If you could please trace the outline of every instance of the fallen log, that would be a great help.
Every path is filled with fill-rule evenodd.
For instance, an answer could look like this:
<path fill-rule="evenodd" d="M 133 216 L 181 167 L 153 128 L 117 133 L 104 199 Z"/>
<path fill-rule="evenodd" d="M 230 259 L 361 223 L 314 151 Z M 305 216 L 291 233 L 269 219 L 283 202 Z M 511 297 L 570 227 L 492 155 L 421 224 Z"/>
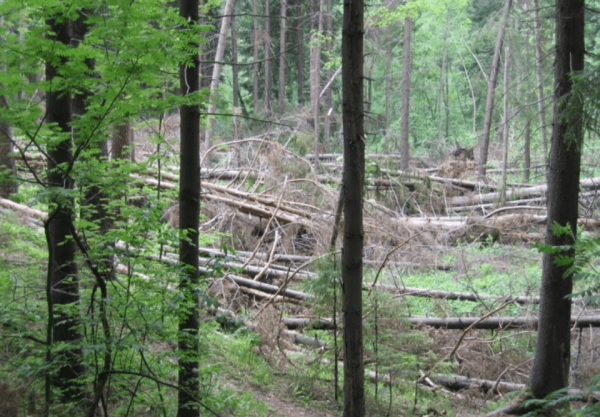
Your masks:
<path fill-rule="evenodd" d="M 333 321 L 326 319 L 321 319 L 299 318 L 283 318 L 282 320 L 288 329 L 292 330 L 299 329 L 310 326 L 314 330 L 333 330 Z"/>
<path fill-rule="evenodd" d="M 474 329 L 487 329 L 489 330 L 498 329 L 529 328 L 533 330 L 537 329 L 537 317 L 504 317 L 490 317 L 474 325 Z M 410 317 L 406 318 L 407 322 L 413 325 L 424 325 L 437 328 L 452 329 L 465 329 L 472 325 L 480 319 L 479 317 L 459 317 L 443 318 L 421 317 Z M 600 327 L 600 316 L 571 316 L 571 326 L 579 328 L 596 327 Z"/>
<path fill-rule="evenodd" d="M 311 337 L 292 331 L 287 331 L 285 330 L 281 333 L 292 338 L 295 344 L 300 344 L 316 348 L 322 348 L 327 347 L 327 343 L 315 337 Z"/>
<path fill-rule="evenodd" d="M 300 300 L 311 300 L 313 295 L 294 290 L 286 289 L 280 290 L 278 286 L 268 284 L 241 277 L 231 274 L 225 274 L 224 278 L 230 279 L 231 280 L 240 286 L 251 288 L 267 293 L 273 294 L 279 291 L 279 293 L 286 297 L 293 298 Z M 207 268 L 201 267 L 199 269 L 201 274 L 207 274 L 210 272 Z"/>
<path fill-rule="evenodd" d="M 47 213 L 29 207 L 21 204 L 16 203 L 8 199 L 0 198 L 0 206 L 11 210 L 25 217 L 27 217 L 42 221 L 46 221 L 48 217 Z"/>
<path fill-rule="evenodd" d="M 450 389 L 455 390 L 468 389 L 474 387 L 478 388 L 485 392 L 490 391 L 494 393 L 505 393 L 511 391 L 528 391 L 527 384 L 512 383 L 499 381 L 495 381 L 473 378 L 457 375 L 435 374 L 430 376 L 430 379 Z M 569 401 L 589 401 L 596 402 L 600 401 L 600 392 L 596 391 L 590 392 L 579 389 L 571 389 L 565 394 L 571 397 Z"/>
<path fill-rule="evenodd" d="M 495 300 L 501 302 L 507 302 L 512 301 L 518 304 L 522 304 L 526 305 L 531 304 L 539 304 L 539 297 L 535 296 L 528 297 L 522 296 L 515 297 L 507 295 L 501 296 L 486 294 L 478 294 L 454 292 L 421 288 L 389 285 L 387 284 L 376 284 L 374 288 L 388 292 L 391 292 L 402 295 L 434 298 L 438 299 L 457 300 L 477 302 L 483 300 Z M 370 288 L 371 284 L 365 285 Z"/>
<path fill-rule="evenodd" d="M 501 192 L 491 192 L 493 193 L 479 194 L 453 197 L 449 199 L 450 205 L 454 207 L 458 206 L 477 205 L 496 202 L 500 201 L 501 196 Z M 510 200 L 521 199 L 529 197 L 544 197 L 547 191 L 547 184 L 509 190 L 506 191 L 506 200 Z M 588 190 L 596 190 L 600 188 L 600 177 L 581 179 L 580 186 Z"/>
<path fill-rule="evenodd" d="M 296 304 L 300 304 L 302 302 L 295 298 L 277 295 L 270 294 L 254 289 L 242 286 L 240 286 L 240 290 L 245 293 L 256 297 L 261 299 L 270 300 L 274 302 L 280 302 L 278 303 L 284 302 Z"/>

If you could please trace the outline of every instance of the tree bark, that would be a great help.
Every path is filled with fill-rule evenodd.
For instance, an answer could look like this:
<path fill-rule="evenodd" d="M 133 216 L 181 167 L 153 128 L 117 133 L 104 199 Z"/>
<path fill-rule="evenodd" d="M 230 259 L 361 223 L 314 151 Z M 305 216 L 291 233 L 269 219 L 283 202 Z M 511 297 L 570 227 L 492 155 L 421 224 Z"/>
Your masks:
<path fill-rule="evenodd" d="M 401 107 L 401 123 L 400 152 L 401 156 L 400 165 L 400 170 L 407 170 L 409 166 L 409 130 L 410 108 L 411 67 L 411 47 L 412 29 L 413 21 L 408 13 L 405 18 L 404 27 L 404 38 L 403 61 L 401 87 L 402 102 Z"/>
<path fill-rule="evenodd" d="M 576 238 L 577 228 L 580 163 L 583 142 L 582 125 L 583 103 L 578 96 L 571 95 L 572 87 L 572 76 L 584 69 L 584 0 L 557 0 L 556 15 L 555 86 L 554 100 L 555 98 L 553 129 L 548 174 L 548 217 L 545 243 L 553 247 L 563 247 L 573 245 Z M 567 266 L 556 264 L 557 254 L 545 253 L 543 257 L 542 283 L 540 296 L 539 329 L 534 360 L 529 380 L 529 384 L 536 398 L 544 398 L 549 394 L 568 385 L 570 357 L 570 333 L 571 299 L 573 276 L 567 272 Z M 552 227 L 554 223 L 568 227 L 572 233 L 560 236 L 555 234 Z M 574 256 L 573 249 L 559 255 Z"/>
<path fill-rule="evenodd" d="M 76 248 L 71 236 L 73 228 L 73 198 L 58 197 L 59 189 L 65 192 L 74 188 L 73 181 L 67 174 L 66 167 L 73 163 L 71 135 L 72 107 L 71 97 L 67 92 L 59 90 L 51 90 L 46 93 L 46 121 L 56 126 L 54 134 L 62 138 L 55 147 L 47 149 L 48 161 L 48 187 L 56 189 L 54 200 L 55 207 L 45 224 L 46 236 L 49 251 L 48 274 L 48 284 L 49 315 L 51 336 L 49 340 L 51 344 L 64 343 L 69 346 L 51 354 L 62 357 L 58 371 L 49 383 L 61 390 L 59 401 L 63 403 L 80 401 L 84 395 L 84 390 L 78 379 L 84 372 L 81 348 L 72 346 L 78 346 L 82 337 L 79 327 L 81 323 L 77 314 L 68 311 L 71 307 L 78 304 L 80 300 L 78 270 L 75 260 Z M 69 45 L 71 40 L 70 31 L 70 20 L 51 18 L 46 21 L 52 34 L 48 35 L 49 39 L 63 45 Z M 50 84 L 59 74 L 59 68 L 48 61 L 46 65 L 46 79 Z"/>
<path fill-rule="evenodd" d="M 2 122 L 4 123 L 0 123 L 0 198 L 7 198 L 18 191 L 18 183 L 16 180 L 16 169 L 14 159 L 12 155 L 13 147 L 11 133 L 11 128 L 9 124 Z M 0 95 L 0 107 L 7 107 L 6 98 Z"/>
<path fill-rule="evenodd" d="M 265 59 L 264 64 L 264 93 L 263 102 L 265 115 L 269 117 L 272 113 L 272 82 L 271 67 L 272 69 L 271 60 L 271 47 L 270 10 L 270 0 L 265 0 L 265 20 L 264 43 L 264 55 Z"/>
<path fill-rule="evenodd" d="M 227 43 L 227 33 L 235 1 L 236 0 L 226 0 L 222 17 L 215 56 L 210 84 L 208 115 L 208 122 L 205 131 L 205 145 L 207 150 L 210 146 L 210 140 L 214 126 L 214 117 L 209 115 L 216 111 L 216 106 L 214 100 L 220 81 L 222 69 L 222 62 L 225 55 L 225 50 Z"/>
<path fill-rule="evenodd" d="M 260 69 L 259 56 L 259 52 L 261 40 L 261 35 L 259 29 L 258 19 L 257 15 L 258 11 L 258 0 L 252 0 L 253 40 L 253 103 L 254 113 L 256 116 L 259 112 L 259 75 Z"/>
<path fill-rule="evenodd" d="M 111 156 L 112 160 L 121 159 L 125 159 L 135 161 L 133 145 L 133 131 L 131 125 L 131 121 L 127 120 L 114 127 L 114 131 L 112 135 L 112 141 Z"/>
<path fill-rule="evenodd" d="M 503 15 L 496 41 L 490 76 L 488 82 L 487 94 L 484 121 L 482 136 L 480 144 L 479 176 L 485 176 L 489 145 L 490 134 L 494 103 L 494 94 L 497 82 L 497 76 L 499 71 L 502 48 L 507 20 L 510 9 L 512 5 L 512 0 L 505 0 Z"/>
<path fill-rule="evenodd" d="M 179 196 L 179 228 L 181 236 L 179 243 L 179 264 L 181 268 L 179 289 L 182 294 L 182 304 L 179 316 L 178 335 L 179 362 L 178 383 L 180 388 L 178 392 L 178 417 L 196 417 L 200 415 L 197 399 L 199 395 L 199 375 L 198 348 L 199 318 L 198 314 L 199 300 L 198 286 L 199 282 L 199 266 L 198 236 L 200 204 L 200 106 L 196 104 L 187 104 L 180 107 L 180 158 L 181 162 Z M 188 58 L 191 62 L 187 64 L 180 64 L 180 87 L 183 95 L 193 95 L 200 90 L 200 65 L 198 53 L 191 52 Z M 189 22 L 189 27 L 193 28 L 199 21 L 199 0 L 180 0 L 180 15 Z M 190 44 L 190 50 L 195 51 L 199 50 L 199 44 Z"/>
<path fill-rule="evenodd" d="M 281 116 L 285 110 L 285 67 L 286 33 L 287 29 L 286 22 L 287 4 L 286 0 L 280 0 L 280 25 L 279 66 L 279 80 L 278 103 L 278 112 Z"/>
<path fill-rule="evenodd" d="M 342 258 L 343 301 L 344 323 L 344 350 L 345 354 L 344 367 L 344 417 L 363 417 L 365 412 L 362 313 L 362 272 L 363 266 L 362 257 L 364 237 L 363 220 L 364 152 L 365 148 L 364 123 L 363 70 L 364 0 L 344 0 L 342 52 L 342 77 L 344 148 L 344 164 L 343 183 L 345 199 L 344 204 L 344 240 Z"/>
<path fill-rule="evenodd" d="M 295 19 L 296 28 L 297 56 L 296 64 L 297 74 L 297 87 L 298 103 L 302 106 L 304 103 L 304 23 L 302 17 L 302 10 L 303 0 L 297 0 L 296 7 L 296 21 Z"/>
<path fill-rule="evenodd" d="M 501 197 L 500 202 L 504 206 L 506 199 L 508 153 L 509 123 L 509 76 L 510 54 L 510 45 L 507 43 L 505 50 L 504 70 L 503 79 L 503 131 L 502 135 L 503 141 L 502 178 L 501 176 Z"/>
<path fill-rule="evenodd" d="M 537 85 L 538 113 L 540 124 L 540 130 L 542 138 L 542 142 L 543 160 L 546 165 L 548 161 L 547 135 L 543 88 L 542 65 L 541 29 L 541 23 L 539 15 L 539 0 L 534 0 L 534 16 L 535 46 L 536 66 L 535 64 Z"/>

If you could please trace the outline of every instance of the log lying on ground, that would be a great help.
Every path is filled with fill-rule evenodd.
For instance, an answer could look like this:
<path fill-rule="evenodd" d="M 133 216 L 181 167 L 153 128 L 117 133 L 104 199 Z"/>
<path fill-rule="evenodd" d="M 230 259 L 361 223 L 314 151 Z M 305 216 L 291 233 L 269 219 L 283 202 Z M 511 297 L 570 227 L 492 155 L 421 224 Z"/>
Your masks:
<path fill-rule="evenodd" d="M 537 317 L 508 317 L 490 317 L 475 324 L 473 328 L 478 329 L 498 329 L 529 328 L 535 330 L 537 327 Z M 463 317 L 443 318 L 421 317 L 411 317 L 406 319 L 411 325 L 424 325 L 437 328 L 452 329 L 465 329 L 472 325 L 480 319 L 479 317 Z M 579 328 L 596 327 L 600 327 L 600 316 L 573 316 L 571 319 L 571 326 Z"/>
<path fill-rule="evenodd" d="M 313 330 L 329 330 L 333 329 L 333 322 L 328 319 L 321 319 L 299 318 L 283 318 L 282 320 L 288 329 L 292 330 L 299 329 L 310 326 Z"/>
<path fill-rule="evenodd" d="M 48 217 L 47 213 L 29 207 L 21 204 L 16 203 L 8 199 L 0 198 L 0 206 L 11 210 L 25 217 L 29 217 L 44 222 Z"/>
<path fill-rule="evenodd" d="M 511 391 L 528 391 L 527 384 L 511 383 L 507 382 L 486 380 L 456 375 L 434 374 L 429 377 L 437 383 L 453 390 L 470 389 L 468 388 L 476 387 L 486 392 L 490 390 L 495 393 L 505 393 Z M 569 389 L 567 395 L 574 397 L 570 401 L 586 401 L 591 400 L 597 403 L 600 399 L 600 391 L 588 392 L 578 389 Z"/>
<path fill-rule="evenodd" d="M 292 338 L 295 344 L 300 344 L 312 347 L 318 348 L 322 348 L 327 346 L 326 342 L 316 338 L 317 337 L 311 337 L 292 331 L 288 331 L 284 330 L 282 333 L 287 336 Z"/>
<path fill-rule="evenodd" d="M 454 292 L 421 288 L 389 285 L 385 284 L 376 284 L 374 288 L 388 292 L 411 296 L 427 297 L 439 299 L 458 300 L 478 302 L 482 300 L 494 300 L 502 302 L 512 301 L 518 304 L 539 304 L 539 297 L 534 296 L 528 297 L 499 296 L 487 294 L 478 294 Z M 367 284 L 367 287 L 372 287 L 372 284 Z"/>
<path fill-rule="evenodd" d="M 280 291 L 278 286 L 268 284 L 258 281 L 256 281 L 230 274 L 225 274 L 224 279 L 229 279 L 241 286 L 255 289 L 266 293 L 273 294 L 278 293 L 286 297 L 293 298 L 300 300 L 308 300 L 312 299 L 312 295 L 295 290 L 285 289 Z M 207 268 L 201 267 L 199 269 L 201 274 L 207 274 L 210 272 Z"/>
<path fill-rule="evenodd" d="M 460 206 L 477 205 L 496 202 L 500 200 L 501 196 L 501 192 L 492 192 L 493 193 L 467 195 L 463 196 L 453 197 L 449 199 L 450 206 Z M 547 189 L 547 184 L 534 186 L 506 191 L 506 200 L 511 200 L 545 196 Z M 596 190 L 600 188 L 600 177 L 581 179 L 580 186 L 588 190 Z"/>

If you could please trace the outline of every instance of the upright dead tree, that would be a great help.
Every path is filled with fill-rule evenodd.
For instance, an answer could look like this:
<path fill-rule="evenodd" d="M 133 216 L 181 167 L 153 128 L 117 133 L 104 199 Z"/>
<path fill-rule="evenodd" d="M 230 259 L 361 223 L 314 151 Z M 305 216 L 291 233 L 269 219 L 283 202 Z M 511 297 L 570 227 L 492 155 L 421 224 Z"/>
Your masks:
<path fill-rule="evenodd" d="M 199 295 L 198 291 L 199 271 L 199 259 L 198 236 L 200 203 L 200 105 L 192 103 L 180 106 L 180 154 L 179 227 L 180 232 L 179 251 L 180 278 L 179 289 L 183 305 L 180 309 L 178 331 L 179 364 L 178 385 L 178 417 L 198 417 L 200 412 L 197 400 L 199 393 L 198 335 L 199 331 Z M 189 62 L 180 64 L 180 93 L 185 96 L 195 95 L 200 89 L 200 66 L 197 41 L 190 41 L 190 53 L 188 57 Z M 188 23 L 188 29 L 194 30 L 199 21 L 199 7 L 198 0 L 180 0 L 180 14 Z"/>
<path fill-rule="evenodd" d="M 505 0 L 503 14 L 496 40 L 492 65 L 488 82 L 487 94 L 484 121 L 482 136 L 480 142 L 480 146 L 479 175 L 483 177 L 486 173 L 486 167 L 488 154 L 490 133 L 494 104 L 494 96 L 500 64 L 500 60 L 505 31 L 509 12 L 512 5 L 512 0 Z"/>
<path fill-rule="evenodd" d="M 402 102 L 401 107 L 401 120 L 400 151 L 401 155 L 400 166 L 400 170 L 407 170 L 409 166 L 409 129 L 410 107 L 411 68 L 411 45 L 413 21 L 408 11 L 404 23 L 404 38 L 403 61 L 401 85 Z"/>
<path fill-rule="evenodd" d="M 343 106 L 344 156 L 343 168 L 344 218 L 344 231 L 342 261 L 344 329 L 344 417 L 363 417 L 365 413 L 362 312 L 362 275 L 363 263 L 362 259 L 364 238 L 363 223 L 363 194 L 365 157 L 363 71 L 364 0 L 344 0 L 344 8 L 342 38 L 342 84 Z"/>
<path fill-rule="evenodd" d="M 583 103 L 580 97 L 572 94 L 573 75 L 584 69 L 584 0 L 556 0 L 556 29 L 554 110 L 553 129 L 548 174 L 548 211 L 545 243 L 554 248 L 567 247 L 574 244 L 577 231 L 579 184 L 581 155 L 583 143 L 582 123 Z M 563 263 L 557 263 L 557 251 L 551 251 L 544 254 L 539 316 L 538 335 L 534 360 L 529 379 L 529 384 L 533 393 L 536 398 L 544 398 L 549 394 L 568 385 L 570 361 L 570 331 L 571 301 L 570 296 L 573 286 L 573 273 L 567 273 L 568 266 Z M 553 228 L 554 223 L 570 228 L 569 234 L 555 234 Z M 573 256 L 575 252 L 571 249 L 568 253 L 560 252 L 561 256 Z"/>
<path fill-rule="evenodd" d="M 72 103 L 70 94 L 58 88 L 54 81 L 61 75 L 60 66 L 66 64 L 65 59 L 56 57 L 69 55 L 64 53 L 71 41 L 70 22 L 59 15 L 46 20 L 49 31 L 47 38 L 55 43 L 56 55 L 48 58 L 46 62 L 46 80 L 50 86 L 50 90 L 46 92 L 46 120 L 52 129 L 56 140 L 47 148 L 48 162 L 48 187 L 52 192 L 52 210 L 45 225 L 49 256 L 48 265 L 47 295 L 49 315 L 48 337 L 49 359 L 59 364 L 58 371 L 47 382 L 48 387 L 52 386 L 58 388 L 60 393 L 59 401 L 74 403 L 84 399 L 84 389 L 79 379 L 84 371 L 82 359 L 80 321 L 75 306 L 80 302 L 78 268 L 75 261 L 76 247 L 72 238 L 74 201 L 68 192 L 74 188 L 73 180 L 68 173 L 68 168 L 73 162 L 72 142 L 71 137 Z M 50 350 L 55 343 L 64 346 L 59 349 Z M 50 401 L 50 389 L 47 387 L 47 401 Z"/>

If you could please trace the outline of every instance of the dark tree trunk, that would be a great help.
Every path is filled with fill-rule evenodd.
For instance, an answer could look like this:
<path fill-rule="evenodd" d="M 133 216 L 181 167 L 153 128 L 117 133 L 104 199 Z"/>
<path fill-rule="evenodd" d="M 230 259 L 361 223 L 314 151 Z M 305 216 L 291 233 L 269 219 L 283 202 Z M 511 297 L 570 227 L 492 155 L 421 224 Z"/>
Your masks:
<path fill-rule="evenodd" d="M 182 237 L 179 242 L 179 260 L 181 271 L 179 289 L 184 304 L 180 310 L 178 345 L 180 356 L 178 382 L 180 388 L 178 394 L 178 417 L 195 417 L 200 415 L 197 399 L 199 395 L 199 376 L 198 347 L 199 319 L 198 315 L 199 297 L 198 291 L 199 269 L 198 235 L 200 202 L 200 106 L 196 104 L 181 105 L 180 112 L 180 165 L 179 214 L 179 229 Z M 192 52 L 189 57 L 191 63 L 180 67 L 180 87 L 183 95 L 192 95 L 200 90 L 199 55 Z M 180 15 L 188 21 L 191 28 L 199 22 L 199 0 L 180 0 Z M 190 50 L 198 50 L 199 45 L 193 43 Z"/>
<path fill-rule="evenodd" d="M 135 160 L 134 156 L 133 141 L 133 131 L 131 126 L 131 122 L 128 120 L 114 127 L 114 131 L 112 137 L 111 157 L 113 160 L 118 159 L 125 159 L 133 161 Z"/>
<path fill-rule="evenodd" d="M 488 82 L 487 94 L 484 121 L 482 137 L 480 143 L 479 175 L 483 177 L 486 173 L 486 167 L 488 154 L 491 125 L 494 103 L 494 94 L 497 82 L 497 76 L 499 71 L 501 54 L 508 14 L 512 4 L 512 0 L 506 0 L 504 8 L 503 15 L 496 41 L 490 76 Z"/>
<path fill-rule="evenodd" d="M 577 229 L 580 164 L 582 145 L 582 121 L 583 105 L 579 97 L 571 95 L 573 73 L 582 71 L 584 66 L 584 0 L 557 0 L 556 16 L 555 89 L 554 96 L 555 102 L 553 127 L 548 175 L 548 218 L 546 232 L 546 244 L 554 246 L 573 245 Z M 556 255 L 545 253 L 543 259 L 543 268 L 540 304 L 538 335 L 535 356 L 528 384 L 536 398 L 543 398 L 552 392 L 568 385 L 570 357 L 570 327 L 571 301 L 568 296 L 572 293 L 572 274 L 566 274 L 566 267 L 555 264 Z M 571 229 L 571 235 L 556 236 L 551 230 L 554 222 Z"/>
<path fill-rule="evenodd" d="M 53 352 L 53 359 L 61 363 L 55 377 L 50 381 L 51 385 L 61 390 L 60 403 L 80 401 L 84 395 L 83 385 L 77 379 L 83 374 L 82 351 L 79 345 L 82 338 L 79 327 L 79 318 L 75 307 L 79 302 L 79 284 L 78 269 L 75 260 L 76 247 L 71 237 L 73 226 L 73 209 L 74 203 L 71 198 L 58 197 L 58 190 L 54 200 L 55 208 L 50 214 L 45 226 L 49 252 L 48 277 L 50 331 L 52 335 L 48 338 L 52 344 L 65 343 L 68 347 Z M 46 122 L 56 125 L 55 134 L 62 137 L 58 144 L 48 149 L 48 188 L 69 190 L 73 188 L 73 182 L 66 170 L 73 162 L 71 135 L 72 105 L 70 95 L 63 91 L 51 90 L 46 93 Z M 70 45 L 70 21 L 48 19 L 47 24 L 53 34 L 47 36 L 51 40 L 66 45 Z M 46 80 L 51 83 L 58 75 L 59 68 L 47 61 L 46 66 Z"/>
<path fill-rule="evenodd" d="M 402 94 L 401 119 L 400 154 L 401 152 L 400 170 L 407 170 L 409 166 L 409 129 L 410 107 L 411 68 L 411 49 L 412 27 L 413 23 L 411 17 L 407 14 L 404 24 L 404 37 L 403 64 L 401 86 Z"/>
<path fill-rule="evenodd" d="M 0 123 L 0 197 L 6 198 L 18 191 L 18 183 L 16 180 L 16 172 L 14 159 L 11 153 L 13 152 L 13 148 L 10 125 L 6 123 Z M 6 107 L 7 105 L 4 97 L 0 96 L 0 107 Z"/>
<path fill-rule="evenodd" d="M 361 417 L 365 414 L 362 313 L 362 258 L 364 237 L 363 224 L 363 197 L 365 149 L 364 126 L 363 68 L 364 0 L 344 0 L 344 7 L 342 41 L 342 76 L 344 151 L 343 174 L 344 200 L 344 230 L 342 263 L 344 330 L 344 417 Z"/>

